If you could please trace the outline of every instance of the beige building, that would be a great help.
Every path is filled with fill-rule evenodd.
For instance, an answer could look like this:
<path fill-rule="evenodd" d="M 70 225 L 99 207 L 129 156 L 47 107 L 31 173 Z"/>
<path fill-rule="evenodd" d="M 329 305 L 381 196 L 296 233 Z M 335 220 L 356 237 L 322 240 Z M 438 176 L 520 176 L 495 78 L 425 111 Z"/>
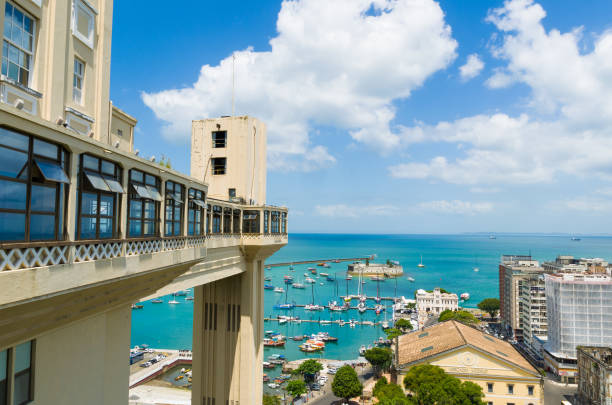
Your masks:
<path fill-rule="evenodd" d="M 441 292 L 441 288 L 436 288 L 432 291 L 428 291 L 420 289 L 415 293 L 418 326 L 420 328 L 424 327 L 428 320 L 437 320 L 441 313 L 446 310 L 456 311 L 458 308 L 458 297 L 456 294 L 452 293 Z"/>
<path fill-rule="evenodd" d="M 431 364 L 441 367 L 446 373 L 465 381 L 470 381 L 482 387 L 484 395 L 483 401 L 488 405 L 533 405 L 544 404 L 543 399 L 542 379 L 537 370 L 508 343 L 485 334 L 472 327 L 453 321 L 447 321 L 399 337 L 396 345 L 395 362 L 400 374 L 404 374 L 413 366 L 421 364 Z"/>
<path fill-rule="evenodd" d="M 540 266 L 538 261 L 533 260 L 531 256 L 509 255 L 503 255 L 499 267 L 499 284 L 500 306 L 500 320 L 506 336 L 510 336 L 515 338 L 519 341 L 523 341 L 523 325 L 521 316 L 519 295 L 521 281 L 543 273 L 544 271 Z"/>
<path fill-rule="evenodd" d="M 524 344 L 538 356 L 542 355 L 536 350 L 537 344 L 535 341 L 536 338 L 542 339 L 547 337 L 548 328 L 546 310 L 546 296 L 544 276 L 540 274 L 534 274 L 531 276 L 520 280 L 519 285 L 519 308 L 523 339 Z"/>
<path fill-rule="evenodd" d="M 578 392 L 577 397 L 580 405 L 612 405 L 612 348 L 606 347 L 581 346 L 577 348 L 578 370 Z"/>
<path fill-rule="evenodd" d="M 112 2 L 100 0 L 0 0 L 3 41 L 0 99 L 0 404 L 124 404 L 128 402 L 131 303 L 195 286 L 192 404 L 257 404 L 262 399 L 263 260 L 287 243 L 287 208 L 265 206 L 265 127 L 252 118 L 240 118 L 249 124 L 235 127 L 230 133 L 242 140 L 255 136 L 254 142 L 228 143 L 224 151 L 227 173 L 233 173 L 230 183 L 194 170 L 192 178 L 135 155 L 133 146 L 135 119 L 112 105 L 109 98 Z M 209 199 L 209 188 L 226 189 L 234 185 L 244 199 L 229 198 L 227 193 Z M 207 130 L 193 131 L 200 141 L 214 136 Z M 202 164 L 201 155 L 192 159 Z"/>

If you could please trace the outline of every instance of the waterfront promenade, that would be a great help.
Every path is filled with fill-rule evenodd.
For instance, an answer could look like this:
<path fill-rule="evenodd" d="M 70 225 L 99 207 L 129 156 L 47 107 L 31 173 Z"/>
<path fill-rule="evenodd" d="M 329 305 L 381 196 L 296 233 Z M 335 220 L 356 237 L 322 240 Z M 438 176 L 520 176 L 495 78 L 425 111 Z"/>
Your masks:
<path fill-rule="evenodd" d="M 160 375 L 166 370 L 182 362 L 186 364 L 191 364 L 192 359 L 192 355 L 191 351 L 163 349 L 152 349 L 154 355 L 159 354 L 163 354 L 167 357 L 148 367 L 139 367 L 146 359 L 133 365 L 132 366 L 131 370 L 136 369 L 135 373 L 130 373 L 129 384 L 130 389 L 138 385 L 151 380 Z"/>

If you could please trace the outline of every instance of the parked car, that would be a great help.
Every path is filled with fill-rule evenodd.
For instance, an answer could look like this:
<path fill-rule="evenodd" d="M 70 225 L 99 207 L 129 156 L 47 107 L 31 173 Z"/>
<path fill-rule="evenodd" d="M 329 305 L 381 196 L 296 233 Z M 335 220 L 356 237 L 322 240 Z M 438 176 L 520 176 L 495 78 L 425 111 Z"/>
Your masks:
<path fill-rule="evenodd" d="M 316 383 L 312 385 L 311 389 L 314 391 L 319 391 L 321 388 L 319 384 Z"/>

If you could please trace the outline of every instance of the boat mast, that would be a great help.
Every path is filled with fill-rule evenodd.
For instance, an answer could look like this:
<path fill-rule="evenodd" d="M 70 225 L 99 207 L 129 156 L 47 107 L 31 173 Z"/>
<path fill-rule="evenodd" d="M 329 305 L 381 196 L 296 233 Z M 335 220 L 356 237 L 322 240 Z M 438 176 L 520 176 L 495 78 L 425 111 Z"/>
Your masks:
<path fill-rule="evenodd" d="M 311 283 L 312 297 L 312 305 L 314 305 L 314 283 Z"/>

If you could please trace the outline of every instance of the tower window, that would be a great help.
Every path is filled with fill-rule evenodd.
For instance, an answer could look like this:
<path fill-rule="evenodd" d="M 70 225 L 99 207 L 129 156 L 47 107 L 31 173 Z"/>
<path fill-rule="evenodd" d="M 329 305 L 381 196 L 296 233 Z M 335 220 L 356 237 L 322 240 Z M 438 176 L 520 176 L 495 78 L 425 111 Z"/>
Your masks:
<path fill-rule="evenodd" d="M 229 196 L 229 198 L 235 198 L 236 196 L 236 189 L 234 188 L 229 188 L 228 192 Z"/>
<path fill-rule="evenodd" d="M 213 131 L 212 134 L 212 147 L 215 148 L 225 148 L 226 146 L 227 135 L 227 131 Z"/>
<path fill-rule="evenodd" d="M 212 158 L 212 167 L 213 175 L 222 175 L 226 174 L 226 158 L 224 157 L 222 158 Z"/>

